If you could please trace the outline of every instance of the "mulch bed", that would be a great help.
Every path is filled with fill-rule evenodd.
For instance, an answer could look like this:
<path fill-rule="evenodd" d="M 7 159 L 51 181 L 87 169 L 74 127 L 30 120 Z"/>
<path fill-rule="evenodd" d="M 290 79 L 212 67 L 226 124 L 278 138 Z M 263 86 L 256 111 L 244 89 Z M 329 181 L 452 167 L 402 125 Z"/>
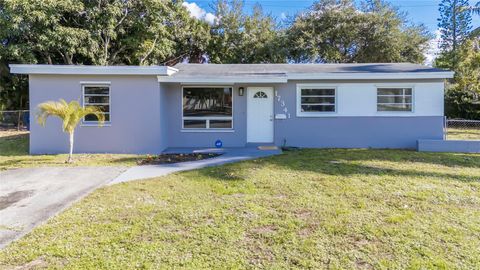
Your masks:
<path fill-rule="evenodd" d="M 182 162 L 195 161 L 213 158 L 222 155 L 215 153 L 194 153 L 190 154 L 167 154 L 153 155 L 149 155 L 144 159 L 138 161 L 137 164 L 140 165 L 146 165 L 169 164 Z"/>

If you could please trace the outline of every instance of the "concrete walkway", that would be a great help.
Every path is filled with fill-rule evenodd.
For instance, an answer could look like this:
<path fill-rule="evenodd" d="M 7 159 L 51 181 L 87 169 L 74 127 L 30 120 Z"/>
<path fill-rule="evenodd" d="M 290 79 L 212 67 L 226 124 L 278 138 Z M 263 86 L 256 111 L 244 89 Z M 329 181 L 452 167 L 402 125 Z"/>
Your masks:
<path fill-rule="evenodd" d="M 151 165 L 137 166 L 129 169 L 110 182 L 109 185 L 136 180 L 163 176 L 177 172 L 191 170 L 241 161 L 281 154 L 282 150 L 260 150 L 253 146 L 252 147 L 242 148 L 205 149 L 185 148 L 175 148 L 167 149 L 164 153 L 219 153 L 223 154 L 217 157 L 203 160 L 171 164 Z"/>
<path fill-rule="evenodd" d="M 9 170 L 0 172 L 0 249 L 12 241 L 24 235 L 40 224 L 69 206 L 74 202 L 85 196 L 97 188 L 102 186 L 125 170 L 125 168 L 109 167 L 45 167 L 41 168 L 30 168 Z"/>

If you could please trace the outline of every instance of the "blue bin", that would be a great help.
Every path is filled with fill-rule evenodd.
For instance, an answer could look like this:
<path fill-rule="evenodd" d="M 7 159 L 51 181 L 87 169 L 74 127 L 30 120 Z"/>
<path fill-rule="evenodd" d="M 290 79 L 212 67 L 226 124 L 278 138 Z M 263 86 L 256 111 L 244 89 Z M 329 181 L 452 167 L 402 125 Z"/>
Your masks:
<path fill-rule="evenodd" d="M 23 114 L 23 121 L 22 119 L 23 123 L 26 125 L 28 132 L 30 129 L 30 117 L 29 112 L 27 112 Z"/>

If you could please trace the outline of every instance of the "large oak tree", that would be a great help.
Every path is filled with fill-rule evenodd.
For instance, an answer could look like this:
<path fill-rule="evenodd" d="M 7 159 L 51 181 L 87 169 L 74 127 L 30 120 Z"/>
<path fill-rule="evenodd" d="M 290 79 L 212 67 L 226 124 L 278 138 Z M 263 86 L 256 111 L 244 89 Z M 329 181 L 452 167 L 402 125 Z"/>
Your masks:
<path fill-rule="evenodd" d="M 430 36 L 423 25 L 412 25 L 408 24 L 403 14 L 385 2 L 378 0 L 367 0 L 358 5 L 352 0 L 319 0 L 308 10 L 296 16 L 291 27 L 287 31 L 288 38 L 289 56 L 293 62 L 324 62 L 328 63 L 375 62 L 407 62 L 422 63 L 424 59 L 424 53 L 427 47 Z"/>

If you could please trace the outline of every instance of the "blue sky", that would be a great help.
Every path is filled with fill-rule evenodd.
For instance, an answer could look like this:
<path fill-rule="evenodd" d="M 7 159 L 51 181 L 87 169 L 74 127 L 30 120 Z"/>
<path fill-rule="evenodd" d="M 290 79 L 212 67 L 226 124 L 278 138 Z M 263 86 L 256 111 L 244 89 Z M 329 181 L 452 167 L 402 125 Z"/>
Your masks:
<path fill-rule="evenodd" d="M 415 23 L 424 23 L 432 33 L 437 29 L 437 18 L 439 17 L 438 6 L 440 0 L 389 0 L 393 5 L 398 7 L 403 11 L 408 12 L 408 16 L 409 20 Z M 284 15 L 294 15 L 299 11 L 303 10 L 309 7 L 315 1 L 311 0 L 245 0 L 246 9 L 250 10 L 254 4 L 258 2 L 263 6 L 264 10 L 271 13 L 278 18 L 280 18 Z M 213 0 L 190 0 L 189 3 L 195 2 L 201 8 L 208 12 L 213 12 L 211 7 Z M 474 16 L 473 25 L 476 26 L 480 26 L 480 16 Z M 476 1 L 475 0 L 470 2 L 475 5 Z"/>
<path fill-rule="evenodd" d="M 426 58 L 425 65 L 431 65 L 438 52 L 438 40 L 439 36 L 437 22 L 440 15 L 438 10 L 439 0 L 389 0 L 390 3 L 407 13 L 407 19 L 411 22 L 417 24 L 423 23 L 435 37 L 430 42 L 429 50 L 425 54 Z M 260 3 L 264 9 L 265 12 L 269 12 L 279 20 L 287 16 L 293 16 L 297 13 L 310 7 L 315 1 L 313 0 L 245 0 L 245 8 L 248 13 L 256 3 Z M 193 16 L 213 23 L 214 17 L 212 7 L 214 0 L 187 0 L 184 4 L 190 11 Z M 480 26 L 480 15 L 473 15 L 472 24 L 473 28 Z M 470 4 L 473 5 L 479 0 L 470 0 Z"/>

